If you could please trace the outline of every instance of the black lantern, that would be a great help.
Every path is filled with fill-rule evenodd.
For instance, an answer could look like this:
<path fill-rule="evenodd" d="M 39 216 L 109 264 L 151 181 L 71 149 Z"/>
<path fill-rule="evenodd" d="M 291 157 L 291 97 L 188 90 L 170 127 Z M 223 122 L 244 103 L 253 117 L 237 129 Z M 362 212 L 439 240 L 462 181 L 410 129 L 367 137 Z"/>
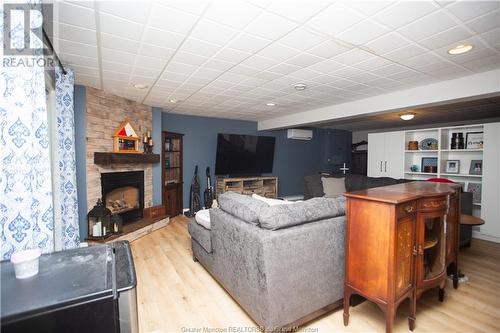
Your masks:
<path fill-rule="evenodd" d="M 111 211 L 105 207 L 101 199 L 98 199 L 96 204 L 93 208 L 87 215 L 88 227 L 88 231 L 89 239 L 103 239 L 108 237 L 112 235 L 113 231 L 110 219 L 111 215 Z"/>

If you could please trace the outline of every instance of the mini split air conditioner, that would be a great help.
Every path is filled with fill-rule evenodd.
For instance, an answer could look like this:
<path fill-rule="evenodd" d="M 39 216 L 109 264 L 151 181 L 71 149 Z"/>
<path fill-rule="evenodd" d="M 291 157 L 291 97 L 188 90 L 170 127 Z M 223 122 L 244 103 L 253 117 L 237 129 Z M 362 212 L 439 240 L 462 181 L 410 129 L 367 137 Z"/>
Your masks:
<path fill-rule="evenodd" d="M 311 130 L 297 129 L 288 129 L 287 134 L 287 138 L 289 139 L 302 140 L 311 140 L 313 137 L 313 131 Z"/>

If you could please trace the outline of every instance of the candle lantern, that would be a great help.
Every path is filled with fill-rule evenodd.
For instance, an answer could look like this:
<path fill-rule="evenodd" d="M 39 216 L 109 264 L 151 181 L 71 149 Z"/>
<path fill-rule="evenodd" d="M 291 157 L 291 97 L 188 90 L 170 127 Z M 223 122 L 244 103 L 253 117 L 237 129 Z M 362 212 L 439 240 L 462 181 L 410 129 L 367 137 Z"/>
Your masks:
<path fill-rule="evenodd" d="M 98 199 L 96 204 L 91 211 L 87 214 L 88 230 L 88 239 L 104 239 L 112 235 L 113 231 L 111 224 L 111 211 L 107 208 L 105 206 L 101 199 Z"/>
<path fill-rule="evenodd" d="M 122 229 L 123 224 L 122 217 L 118 214 L 113 214 L 111 217 L 111 224 L 113 228 L 113 233 L 117 234 L 121 234 L 123 232 Z"/>

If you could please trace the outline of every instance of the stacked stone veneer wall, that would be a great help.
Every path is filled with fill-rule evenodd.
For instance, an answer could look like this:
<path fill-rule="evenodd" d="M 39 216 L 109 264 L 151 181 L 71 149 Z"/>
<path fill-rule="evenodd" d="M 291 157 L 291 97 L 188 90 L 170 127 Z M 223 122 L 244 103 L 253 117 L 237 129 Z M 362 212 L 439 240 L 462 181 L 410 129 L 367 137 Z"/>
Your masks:
<path fill-rule="evenodd" d="M 103 166 L 94 164 L 94 152 L 113 152 L 113 135 L 122 121 L 127 117 L 138 135 L 141 136 L 147 131 L 152 131 L 152 112 L 151 107 L 107 93 L 101 90 L 87 87 L 86 92 L 86 127 L 87 147 L 86 156 L 87 188 L 87 204 L 88 210 L 92 209 L 98 198 L 102 197 L 100 174 L 107 172 L 132 171 L 143 170 L 145 183 L 144 188 L 144 201 L 145 207 L 150 207 L 152 204 L 152 164 L 122 164 L 110 166 Z M 142 142 L 139 149 L 142 151 Z"/>

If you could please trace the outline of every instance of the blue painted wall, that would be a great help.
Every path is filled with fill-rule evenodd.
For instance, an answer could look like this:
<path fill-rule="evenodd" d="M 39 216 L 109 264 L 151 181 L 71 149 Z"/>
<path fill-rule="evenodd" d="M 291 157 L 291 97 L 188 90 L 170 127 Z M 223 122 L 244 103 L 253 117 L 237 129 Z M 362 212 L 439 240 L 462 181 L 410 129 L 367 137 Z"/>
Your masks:
<path fill-rule="evenodd" d="M 85 86 L 75 85 L 74 96 L 75 129 L 75 140 L 77 183 L 78 209 L 79 213 L 79 228 L 80 238 L 83 242 L 87 235 L 87 225 L 86 221 L 87 207 L 87 194 L 86 190 L 87 186 L 86 173 L 86 90 Z"/>
<path fill-rule="evenodd" d="M 161 150 L 162 122 L 162 108 L 153 107 L 152 110 L 153 114 L 152 119 L 152 138 L 154 143 L 153 152 L 156 154 L 161 154 Z M 152 170 L 153 176 L 153 205 L 158 205 L 162 203 L 161 175 L 162 170 L 160 162 L 156 164 L 153 164 Z"/>
<path fill-rule="evenodd" d="M 309 141 L 292 140 L 286 139 L 286 130 L 268 131 L 257 131 L 257 122 L 179 115 L 168 113 L 163 113 L 162 118 L 163 130 L 184 134 L 184 165 L 183 208 L 189 208 L 189 189 L 195 165 L 198 165 L 200 170 L 199 175 L 203 191 L 206 185 L 205 168 L 209 165 L 213 173 L 215 168 L 216 146 L 217 133 L 223 133 L 257 135 L 274 136 L 276 140 L 273 174 L 279 177 L 279 196 L 303 194 L 303 176 L 316 173 L 322 170 L 328 170 L 332 168 L 324 163 L 325 154 L 326 130 L 314 129 L 313 140 Z M 341 131 L 336 134 L 341 137 L 346 136 L 351 137 L 351 132 Z M 154 186 L 162 183 L 154 178 Z M 327 140 L 336 140 L 332 136 Z M 329 132 L 338 132 L 333 130 Z"/>

